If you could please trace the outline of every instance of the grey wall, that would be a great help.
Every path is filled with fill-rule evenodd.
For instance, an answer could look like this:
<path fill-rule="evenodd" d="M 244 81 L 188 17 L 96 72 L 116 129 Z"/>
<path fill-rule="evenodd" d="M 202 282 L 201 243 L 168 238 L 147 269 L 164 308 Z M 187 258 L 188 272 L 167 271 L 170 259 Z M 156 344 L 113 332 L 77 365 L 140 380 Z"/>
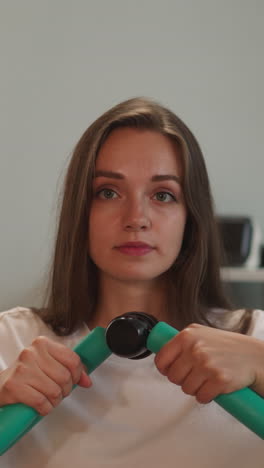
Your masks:
<path fill-rule="evenodd" d="M 218 213 L 248 214 L 257 218 L 264 232 L 263 92 L 264 75 L 263 56 L 264 29 L 263 24 L 264 0 L 116 0 L 45 0 L 0 0 L 1 95 L 0 182 L 0 310 L 19 305 L 37 305 L 41 302 L 42 282 L 48 264 L 53 243 L 56 202 L 66 164 L 73 146 L 87 126 L 104 111 L 121 100 L 138 95 L 153 97 L 172 108 L 191 128 L 200 142 L 207 162 Z"/>

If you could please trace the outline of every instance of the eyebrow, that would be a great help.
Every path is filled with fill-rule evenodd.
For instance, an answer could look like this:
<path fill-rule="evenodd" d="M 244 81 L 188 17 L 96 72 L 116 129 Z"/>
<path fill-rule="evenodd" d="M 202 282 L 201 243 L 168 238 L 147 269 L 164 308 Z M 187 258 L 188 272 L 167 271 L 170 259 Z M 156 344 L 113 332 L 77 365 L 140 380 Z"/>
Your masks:
<path fill-rule="evenodd" d="M 95 178 L 99 177 L 103 177 L 115 179 L 119 179 L 120 180 L 125 179 L 124 175 L 118 172 L 107 171 L 101 170 L 99 170 L 95 172 Z M 179 184 L 181 185 L 181 181 L 179 177 L 174 175 L 169 174 L 166 174 L 162 175 L 155 175 L 151 177 L 151 181 L 155 182 L 160 181 L 171 180 L 175 181 Z"/>

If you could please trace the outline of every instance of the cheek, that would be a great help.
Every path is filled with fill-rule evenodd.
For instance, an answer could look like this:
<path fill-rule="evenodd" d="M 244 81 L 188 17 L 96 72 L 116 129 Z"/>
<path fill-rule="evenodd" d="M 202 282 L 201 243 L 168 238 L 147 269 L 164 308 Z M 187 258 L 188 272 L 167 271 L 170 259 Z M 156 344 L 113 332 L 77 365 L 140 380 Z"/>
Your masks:
<path fill-rule="evenodd" d="M 88 230 L 88 250 L 91 256 L 96 255 L 102 255 L 102 248 L 108 244 L 112 244 L 111 238 L 111 234 L 113 230 L 113 221 L 111 217 L 111 223 L 107 214 L 102 212 L 102 210 L 98 211 L 92 209 L 90 213 L 89 223 Z"/>
<path fill-rule="evenodd" d="M 98 208 L 96 201 L 92 205 L 90 212 L 89 223 L 89 232 L 91 237 L 102 230 L 103 226 L 107 224 L 106 213 L 104 213 L 104 210 Z"/>
<path fill-rule="evenodd" d="M 100 263 L 101 258 L 104 253 L 104 247 L 106 244 L 106 237 L 105 230 L 100 230 L 96 229 L 94 225 L 90 228 L 89 232 L 88 247 L 88 253 L 91 259 L 97 264 L 98 262 Z"/>
<path fill-rule="evenodd" d="M 88 232 L 88 250 L 91 255 L 93 251 L 96 246 L 99 235 L 100 237 L 101 227 L 100 219 L 96 214 L 96 213 L 92 208 L 91 210 L 89 219 Z"/>
<path fill-rule="evenodd" d="M 180 250 L 182 243 L 184 235 L 185 228 L 186 222 L 186 215 L 185 211 L 181 213 L 176 218 L 172 220 L 169 226 L 167 226 L 167 237 L 168 245 L 171 245 L 172 250 L 176 251 L 177 252 Z"/>

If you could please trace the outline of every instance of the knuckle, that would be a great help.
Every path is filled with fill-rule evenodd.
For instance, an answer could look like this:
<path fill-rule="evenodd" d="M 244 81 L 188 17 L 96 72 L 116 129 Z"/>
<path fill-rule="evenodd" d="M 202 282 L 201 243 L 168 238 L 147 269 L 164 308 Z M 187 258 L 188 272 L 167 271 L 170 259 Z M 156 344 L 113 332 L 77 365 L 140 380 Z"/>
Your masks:
<path fill-rule="evenodd" d="M 64 387 L 62 393 L 62 399 L 68 396 L 68 394 L 69 396 L 72 390 L 72 386 L 67 386 L 69 387 Z"/>
<path fill-rule="evenodd" d="M 45 404 L 47 400 L 45 395 L 40 393 L 35 397 L 35 401 L 34 402 L 36 407 L 40 408 Z"/>
<path fill-rule="evenodd" d="M 231 383 L 231 378 L 225 371 L 218 369 L 216 369 L 215 372 L 215 379 L 219 384 L 226 385 Z"/>
<path fill-rule="evenodd" d="M 198 343 L 193 347 L 192 352 L 192 357 L 195 363 L 200 366 L 205 370 L 209 371 L 212 369 L 213 365 L 212 358 L 211 358 L 203 344 L 204 343 Z"/>
<path fill-rule="evenodd" d="M 72 353 L 72 354 L 69 359 L 68 368 L 70 372 L 70 373 L 73 377 L 75 380 L 77 377 L 77 373 L 79 376 L 79 372 L 81 369 L 81 360 L 79 356 L 75 353 Z"/>
<path fill-rule="evenodd" d="M 27 373 L 27 367 L 24 363 L 22 359 L 22 362 L 18 362 L 17 366 L 16 366 L 14 374 L 17 376 L 22 377 L 24 377 Z"/>
<path fill-rule="evenodd" d="M 212 359 L 208 356 L 206 358 L 205 356 L 203 360 L 201 360 L 200 364 L 203 370 L 210 376 L 216 377 L 215 376 L 217 373 L 218 372 Z"/>
<path fill-rule="evenodd" d="M 198 340 L 193 346 L 192 350 L 192 354 L 194 357 L 198 357 L 205 356 L 205 351 L 204 344 L 202 340 Z"/>
<path fill-rule="evenodd" d="M 186 327 L 188 328 L 183 329 L 180 333 L 182 338 L 189 339 L 191 332 L 192 334 L 191 326 Z"/>
<path fill-rule="evenodd" d="M 34 404 L 34 408 L 42 415 L 46 415 L 50 412 L 51 408 L 51 406 L 46 398 L 42 393 L 35 398 Z"/>
<path fill-rule="evenodd" d="M 5 381 L 2 387 L 2 391 L 8 395 L 10 395 L 14 393 L 14 391 L 17 387 L 17 386 L 14 381 L 14 379 L 10 378 Z"/>
<path fill-rule="evenodd" d="M 174 384 L 179 384 L 179 382 L 180 384 L 179 379 L 177 379 L 177 376 L 173 373 L 168 373 L 167 377 L 170 382 Z"/>
<path fill-rule="evenodd" d="M 190 323 L 192 324 L 188 325 L 188 328 L 195 329 L 201 328 L 203 326 L 197 323 Z"/>
<path fill-rule="evenodd" d="M 180 335 L 179 334 L 178 337 L 180 336 L 181 341 L 182 341 L 183 345 L 186 344 L 188 344 L 191 338 L 192 332 L 191 328 L 189 327 L 187 328 L 186 328 L 180 332 Z"/>
<path fill-rule="evenodd" d="M 29 348 L 25 348 L 21 351 L 19 355 L 19 359 L 21 362 L 25 362 L 29 360 L 31 358 L 32 354 L 32 350 L 29 346 Z"/>
<path fill-rule="evenodd" d="M 61 371 L 59 378 L 58 377 L 59 384 L 60 386 L 64 386 L 68 384 L 71 380 L 71 374 L 69 370 L 65 368 Z"/>
<path fill-rule="evenodd" d="M 47 344 L 48 340 L 48 338 L 44 336 L 43 337 L 42 335 L 37 337 L 33 340 L 32 345 L 38 347 L 42 347 L 42 346 Z"/>
<path fill-rule="evenodd" d="M 78 380 L 79 380 L 82 369 L 83 369 L 80 357 L 75 353 L 71 353 L 73 354 L 70 357 L 68 367 L 68 377 L 65 383 L 68 383 L 71 378 L 76 384 Z"/>
<path fill-rule="evenodd" d="M 62 391 L 60 387 L 59 387 L 55 389 L 54 389 L 50 392 L 48 396 L 50 400 L 55 401 L 62 399 Z"/>
<path fill-rule="evenodd" d="M 80 366 L 81 362 L 80 356 L 77 354 L 73 352 L 73 353 L 71 358 L 72 364 L 75 368 Z"/>

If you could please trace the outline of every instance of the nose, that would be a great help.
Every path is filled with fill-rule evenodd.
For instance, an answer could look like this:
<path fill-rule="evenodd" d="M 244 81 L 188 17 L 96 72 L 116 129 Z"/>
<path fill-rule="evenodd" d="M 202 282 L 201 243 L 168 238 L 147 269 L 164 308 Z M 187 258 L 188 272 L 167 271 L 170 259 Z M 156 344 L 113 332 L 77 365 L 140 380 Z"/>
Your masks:
<path fill-rule="evenodd" d="M 124 215 L 124 229 L 127 231 L 135 231 L 148 230 L 151 226 L 151 222 L 149 214 L 148 209 L 144 201 L 134 200 L 127 206 L 126 211 Z"/>

